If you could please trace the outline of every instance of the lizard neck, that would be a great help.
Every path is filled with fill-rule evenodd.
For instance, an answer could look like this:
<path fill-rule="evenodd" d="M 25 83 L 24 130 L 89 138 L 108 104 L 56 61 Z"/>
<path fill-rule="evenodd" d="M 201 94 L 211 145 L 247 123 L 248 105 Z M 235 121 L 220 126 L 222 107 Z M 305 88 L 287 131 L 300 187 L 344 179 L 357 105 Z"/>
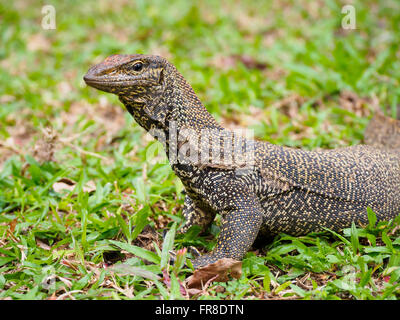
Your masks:
<path fill-rule="evenodd" d="M 171 65 L 170 70 L 166 69 L 164 85 L 159 88 L 157 94 L 151 93 L 151 96 L 142 96 L 134 101 L 128 97 L 120 96 L 120 100 L 124 103 L 127 109 L 135 119 L 137 123 L 141 126 L 163 145 L 167 156 L 173 169 L 185 184 L 189 186 L 191 177 L 197 170 L 200 154 L 209 154 L 209 146 L 206 146 L 204 151 L 200 141 L 209 135 L 215 135 L 215 132 L 220 132 L 225 130 L 213 117 L 206 109 L 197 96 L 192 88 L 175 68 Z M 185 171 L 184 175 L 180 174 Z"/>
<path fill-rule="evenodd" d="M 177 135 L 183 130 L 188 129 L 193 130 L 200 134 L 201 130 L 207 129 L 214 130 L 223 130 L 223 127 L 219 125 L 212 115 L 209 113 L 195 93 L 193 89 L 190 85 L 176 69 L 173 65 L 166 72 L 165 85 L 156 90 L 151 97 L 142 97 L 139 102 L 134 100 L 129 96 L 120 96 L 121 101 L 134 118 L 136 122 L 157 139 L 160 140 L 160 133 L 166 137 L 166 144 L 172 127 Z"/>
<path fill-rule="evenodd" d="M 206 109 L 189 84 L 177 70 L 174 77 L 174 78 L 169 81 L 171 88 L 167 91 L 171 93 L 165 95 L 164 104 L 173 106 L 171 114 L 171 120 L 176 122 L 178 131 L 181 129 L 189 128 L 199 132 L 204 129 L 216 129 L 220 130 L 223 129 Z"/>

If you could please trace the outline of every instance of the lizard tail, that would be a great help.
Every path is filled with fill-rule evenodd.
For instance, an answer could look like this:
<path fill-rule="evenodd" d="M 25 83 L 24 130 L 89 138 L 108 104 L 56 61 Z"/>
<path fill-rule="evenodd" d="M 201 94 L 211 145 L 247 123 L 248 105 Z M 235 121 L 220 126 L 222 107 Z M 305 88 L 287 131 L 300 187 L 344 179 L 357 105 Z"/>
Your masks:
<path fill-rule="evenodd" d="M 364 135 L 364 143 L 375 147 L 393 149 L 400 149 L 400 120 L 395 119 L 386 116 L 382 113 L 378 111 L 373 117 L 367 126 Z"/>

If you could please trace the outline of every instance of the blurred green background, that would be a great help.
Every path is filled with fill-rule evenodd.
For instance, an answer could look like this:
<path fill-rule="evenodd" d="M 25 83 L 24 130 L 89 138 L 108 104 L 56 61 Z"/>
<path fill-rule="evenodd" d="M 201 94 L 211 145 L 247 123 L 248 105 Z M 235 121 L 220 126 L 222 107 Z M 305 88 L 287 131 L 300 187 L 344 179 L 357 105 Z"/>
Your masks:
<path fill-rule="evenodd" d="M 360 142 L 370 107 L 377 105 L 393 116 L 400 96 L 399 79 L 400 74 L 399 49 L 399 1 L 352 1 L 356 14 L 356 30 L 345 30 L 340 26 L 345 15 L 340 12 L 347 2 L 333 1 L 259 1 L 255 2 L 227 1 L 221 3 L 214 1 L 115 1 L 52 1 L 15 1 L 1 4 L 1 35 L 0 108 L 1 138 L 6 139 L 14 136 L 15 127 L 26 126 L 31 138 L 39 126 L 51 124 L 58 132 L 65 132 L 65 116 L 86 117 L 80 121 L 86 122 L 99 115 L 99 101 L 119 106 L 116 98 L 86 88 L 81 78 L 90 66 L 115 53 L 136 53 L 159 54 L 171 60 L 191 84 L 209 110 L 218 118 L 232 124 L 254 127 L 258 137 L 290 145 L 310 147 L 332 147 Z M 40 26 L 45 15 L 41 12 L 43 5 L 52 4 L 56 11 L 56 30 L 45 30 Z"/>
<path fill-rule="evenodd" d="M 0 1 L 0 242 L 0 275 L 0 297 L 25 298 L 43 298 L 63 291 L 45 292 L 34 285 L 43 280 L 42 266 L 51 266 L 57 274 L 71 280 L 76 298 L 108 296 L 118 298 L 130 296 L 90 281 L 94 275 L 105 278 L 105 273 L 92 271 L 103 261 L 102 254 L 111 249 L 107 240 L 121 236 L 121 228 L 128 239 L 132 236 L 129 226 L 139 222 L 138 214 L 155 228 L 163 228 L 181 220 L 179 213 L 183 202 L 182 186 L 168 165 L 154 161 L 156 144 L 123 109 L 117 97 L 86 87 L 82 79 L 88 68 L 111 54 L 124 53 L 159 54 L 169 59 L 190 83 L 209 111 L 228 128 L 242 127 L 254 129 L 256 137 L 279 144 L 310 149 L 344 146 L 362 142 L 364 129 L 373 113 L 379 109 L 394 117 L 400 102 L 400 2 L 395 0 L 343 1 L 181 1 L 98 0 L 94 1 L 17 1 Z M 350 3 L 355 9 L 356 29 L 342 29 L 342 7 Z M 45 5 L 55 6 L 56 29 L 44 30 L 42 24 L 45 14 L 42 10 Z M 324 272 L 340 262 L 331 260 L 328 267 L 297 265 L 297 276 L 307 271 Z M 65 196 L 54 190 L 54 183 L 63 178 L 75 189 Z M 134 293 L 144 292 L 143 282 L 117 277 L 116 287 L 134 283 Z M 189 239 L 176 241 L 178 248 L 186 242 L 202 245 L 208 251 L 214 242 Z M 72 268 L 59 263 L 62 256 L 72 265 L 75 258 L 81 267 Z M 237 297 L 237 287 L 233 284 L 227 297 Z M 89 183 L 95 193 L 82 192 L 83 186 Z M 276 283 L 286 283 L 287 278 L 276 277 Z M 283 274 L 291 269 L 282 265 Z M 155 294 L 150 289 L 143 297 Z"/>

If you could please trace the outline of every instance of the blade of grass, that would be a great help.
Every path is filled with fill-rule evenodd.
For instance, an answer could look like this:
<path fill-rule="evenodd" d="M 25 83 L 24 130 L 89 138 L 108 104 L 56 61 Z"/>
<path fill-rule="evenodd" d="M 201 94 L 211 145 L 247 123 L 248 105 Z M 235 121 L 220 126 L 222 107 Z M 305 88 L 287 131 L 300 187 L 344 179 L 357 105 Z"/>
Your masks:
<path fill-rule="evenodd" d="M 160 261 L 160 257 L 156 254 L 150 251 L 131 244 L 121 242 L 113 240 L 108 240 L 109 242 L 110 243 L 115 245 L 122 249 L 150 262 L 157 264 L 159 264 L 161 260 Z"/>
<path fill-rule="evenodd" d="M 175 235 L 176 229 L 176 223 L 174 223 L 171 228 L 167 233 L 164 239 L 162 248 L 161 257 L 161 264 L 160 262 L 161 269 L 164 269 L 167 265 L 169 261 L 169 255 L 170 250 L 172 250 L 174 242 Z"/>

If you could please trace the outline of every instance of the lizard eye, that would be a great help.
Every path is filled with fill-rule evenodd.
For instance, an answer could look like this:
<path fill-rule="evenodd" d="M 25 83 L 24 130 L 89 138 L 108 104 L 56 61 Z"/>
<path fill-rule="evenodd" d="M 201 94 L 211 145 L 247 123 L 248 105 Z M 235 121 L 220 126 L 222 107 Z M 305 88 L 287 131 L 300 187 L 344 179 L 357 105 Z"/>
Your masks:
<path fill-rule="evenodd" d="M 133 69 L 131 70 L 137 71 L 137 72 L 142 70 L 143 68 L 143 64 L 142 62 L 138 62 L 134 64 L 133 64 L 131 68 Z"/>

